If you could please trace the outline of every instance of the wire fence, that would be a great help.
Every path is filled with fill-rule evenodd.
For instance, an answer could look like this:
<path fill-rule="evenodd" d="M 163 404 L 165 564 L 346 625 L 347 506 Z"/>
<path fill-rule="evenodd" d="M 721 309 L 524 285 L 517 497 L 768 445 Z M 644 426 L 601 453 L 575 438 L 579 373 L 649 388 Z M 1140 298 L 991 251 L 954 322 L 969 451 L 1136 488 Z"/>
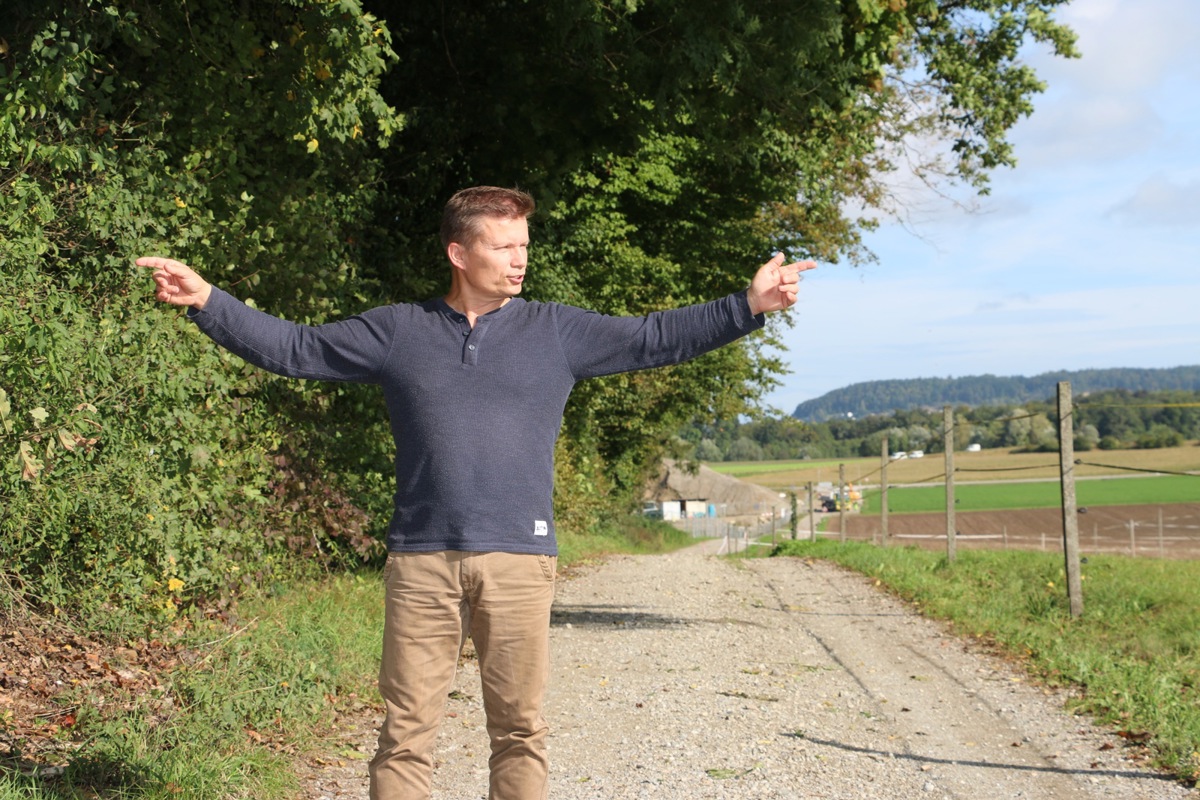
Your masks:
<path fill-rule="evenodd" d="M 1079 516 L 1079 545 L 1082 553 L 1182 559 L 1200 558 L 1200 502 L 1158 505 L 1092 507 Z M 956 544 L 959 549 L 1011 549 L 1062 553 L 1064 545 L 1061 509 L 1021 509 L 1006 511 L 971 511 L 956 513 Z M 904 514 L 889 517 L 887 544 L 945 550 L 947 542 L 943 514 Z M 846 518 L 846 539 L 884 543 L 879 517 L 854 514 Z M 840 517 L 831 514 L 819 536 L 841 538 Z"/>

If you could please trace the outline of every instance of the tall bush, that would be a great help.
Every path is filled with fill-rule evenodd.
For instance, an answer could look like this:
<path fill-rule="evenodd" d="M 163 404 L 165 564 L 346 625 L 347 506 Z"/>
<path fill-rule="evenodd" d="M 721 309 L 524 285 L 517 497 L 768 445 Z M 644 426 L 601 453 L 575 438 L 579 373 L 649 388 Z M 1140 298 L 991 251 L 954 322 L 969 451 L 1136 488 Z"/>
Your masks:
<path fill-rule="evenodd" d="M 176 253 L 216 279 L 270 296 L 297 315 L 318 319 L 365 301 L 363 287 L 353 279 L 351 229 L 372 200 L 376 168 L 364 143 L 391 135 L 400 122 L 373 89 L 391 54 L 387 29 L 350 1 L 317 4 L 121 3 L 90 0 L 50 2 L 5 3 L 0 81 L 0 337 L 0 561 L 15 590 L 51 608 L 172 616 L 181 605 L 200 600 L 214 604 L 246 580 L 265 579 L 293 534 L 284 484 L 299 479 L 279 464 L 294 437 L 266 395 L 282 391 L 272 381 L 217 350 L 175 311 L 157 307 L 131 260 L 139 254 Z M 302 387 L 290 390 L 294 406 L 319 405 L 322 397 Z M 352 542 L 329 543 L 348 551 L 365 547 L 351 518 Z M 266 269 L 275 262 L 289 263 L 288 272 Z"/>

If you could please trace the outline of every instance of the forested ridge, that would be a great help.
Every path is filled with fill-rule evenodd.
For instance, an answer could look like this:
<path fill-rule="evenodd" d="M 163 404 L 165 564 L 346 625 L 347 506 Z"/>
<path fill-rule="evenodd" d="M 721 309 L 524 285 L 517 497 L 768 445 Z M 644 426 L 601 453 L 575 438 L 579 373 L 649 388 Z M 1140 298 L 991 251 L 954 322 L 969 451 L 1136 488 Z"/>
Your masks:
<path fill-rule="evenodd" d="M 827 393 L 817 398 L 799 404 L 791 415 L 798 419 L 817 423 L 836 416 L 881 414 L 916 408 L 940 408 L 946 405 L 974 406 L 1016 404 L 1043 399 L 1052 395 L 1058 382 L 1069 381 L 1075 394 L 1118 389 L 1132 391 L 1155 392 L 1177 390 L 1200 391 L 1200 365 L 1166 368 L 1119 368 L 1048 372 L 1033 376 L 998 376 L 990 374 L 952 378 L 926 378 L 883 380 L 856 383 Z"/>
<path fill-rule="evenodd" d="M 944 408 L 920 407 L 872 415 L 834 417 L 821 422 L 804 422 L 791 417 L 764 417 L 748 421 L 728 420 L 712 423 L 692 423 L 679 433 L 693 459 L 704 461 L 784 460 L 818 458 L 878 457 L 885 436 L 891 453 L 918 451 L 944 452 Z M 1117 390 L 1076 393 L 1073 385 L 1073 425 L 1075 450 L 1176 447 L 1200 438 L 1200 390 L 1146 391 Z M 1058 409 L 1054 390 L 1038 399 L 1016 404 L 953 405 L 955 448 L 964 449 L 973 443 L 984 448 L 1009 448 L 1027 451 L 1058 451 Z"/>
<path fill-rule="evenodd" d="M 465 4 L 406 2 L 7 0 L 0 9 L 0 548 L 4 592 L 43 609 L 84 614 L 114 628 L 129 618 L 167 621 L 190 608 L 220 609 L 300 562 L 335 567 L 377 557 L 390 504 L 391 442 L 380 398 L 371 388 L 278 380 L 218 350 L 176 311 L 156 305 L 135 256 L 170 254 L 259 308 L 300 322 L 319 323 L 386 302 L 421 300 L 446 291 L 446 267 L 436 241 L 439 213 L 450 192 L 469 184 L 519 185 L 538 199 L 526 295 L 626 315 L 706 300 L 740 288 L 775 249 L 825 261 L 866 259 L 860 236 L 877 213 L 895 211 L 885 178 L 898 162 L 922 158 L 904 148 L 912 136 L 946 145 L 919 165 L 924 177 L 985 187 L 989 171 L 1015 163 L 1006 135 L 1044 86 L 1017 54 L 1028 41 L 1071 56 L 1074 36 L 1052 16 L 1063 0 L 950 0 L 705 3 L 684 2 Z M 735 418 L 772 386 L 781 365 L 770 351 L 781 317 L 762 334 L 677 368 L 592 381 L 579 387 L 567 411 L 557 457 L 557 513 L 563 537 L 587 535 L 630 506 L 643 479 L 688 419 Z"/>

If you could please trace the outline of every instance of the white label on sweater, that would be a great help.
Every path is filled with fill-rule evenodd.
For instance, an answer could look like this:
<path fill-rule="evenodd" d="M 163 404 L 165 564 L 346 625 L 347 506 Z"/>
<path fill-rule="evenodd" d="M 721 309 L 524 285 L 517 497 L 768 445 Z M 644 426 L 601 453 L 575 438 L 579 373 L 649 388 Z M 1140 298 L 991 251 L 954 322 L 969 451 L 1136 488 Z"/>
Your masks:
<path fill-rule="evenodd" d="M 548 536 L 548 526 L 547 521 L 541 520 L 535 520 L 534 535 L 537 536 Z"/>

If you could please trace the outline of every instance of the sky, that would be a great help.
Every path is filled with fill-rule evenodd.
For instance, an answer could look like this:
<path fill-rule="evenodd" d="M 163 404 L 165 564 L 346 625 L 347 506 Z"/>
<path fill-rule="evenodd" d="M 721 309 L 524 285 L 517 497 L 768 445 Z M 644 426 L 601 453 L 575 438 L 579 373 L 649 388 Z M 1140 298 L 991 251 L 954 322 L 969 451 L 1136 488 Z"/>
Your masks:
<path fill-rule="evenodd" d="M 864 265 L 824 264 L 805 274 L 783 357 L 790 371 L 764 400 L 787 414 L 804 401 L 854 383 L 877 380 L 978 375 L 1033 375 L 1059 370 L 1124 367 L 1169 367 L 1200 364 L 1200 45 L 1200 3 L 1195 0 L 1075 0 L 1055 17 L 1076 30 L 1081 59 L 1053 58 L 1048 46 L 1030 46 L 1023 55 L 1049 87 L 1035 99 L 1035 112 L 1009 132 L 1018 164 L 992 173 L 990 196 L 974 198 L 974 211 L 930 195 L 916 198 L 916 217 L 905 224 L 886 223 L 865 238 L 878 260 Z"/>

